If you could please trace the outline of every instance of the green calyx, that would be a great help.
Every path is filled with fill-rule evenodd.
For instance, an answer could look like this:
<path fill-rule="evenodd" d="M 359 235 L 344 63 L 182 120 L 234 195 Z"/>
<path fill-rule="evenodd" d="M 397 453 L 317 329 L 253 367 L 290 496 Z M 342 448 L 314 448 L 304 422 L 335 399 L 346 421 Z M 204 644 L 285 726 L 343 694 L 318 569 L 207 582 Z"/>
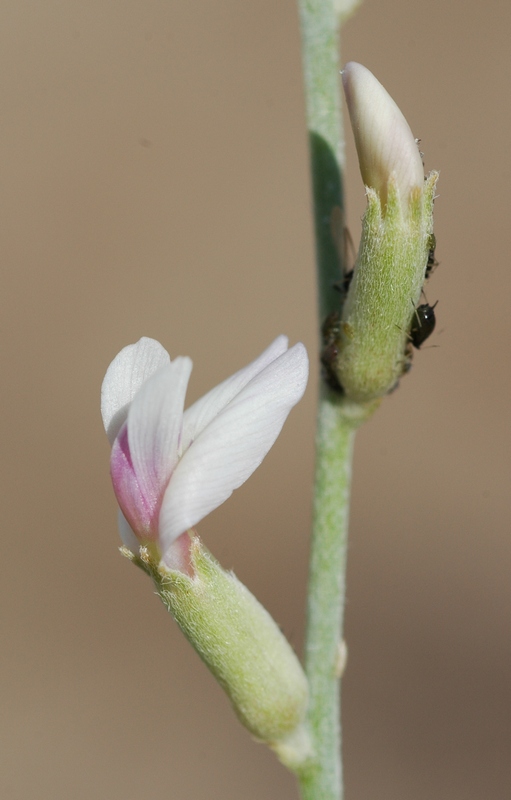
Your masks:
<path fill-rule="evenodd" d="M 368 205 L 364 216 L 361 242 L 357 262 L 338 326 L 337 355 L 333 368 L 346 398 L 356 403 L 367 403 L 382 397 L 394 388 L 410 364 L 410 330 L 424 282 L 433 226 L 433 202 L 438 173 L 433 171 L 425 181 L 423 189 L 413 189 L 407 204 L 403 206 L 396 183 L 390 176 L 386 206 L 382 208 L 378 194 L 372 189 L 367 190 Z"/>
<path fill-rule="evenodd" d="M 226 692 L 242 724 L 259 740 L 269 745 L 289 768 L 295 769 L 310 757 L 310 744 L 304 721 L 308 700 L 308 686 L 306 677 L 294 652 L 274 620 L 242 583 L 231 572 L 226 572 L 203 546 L 197 536 L 193 536 L 190 545 L 191 575 L 168 569 L 142 557 L 131 559 L 153 578 L 159 596 L 185 635 Z"/>

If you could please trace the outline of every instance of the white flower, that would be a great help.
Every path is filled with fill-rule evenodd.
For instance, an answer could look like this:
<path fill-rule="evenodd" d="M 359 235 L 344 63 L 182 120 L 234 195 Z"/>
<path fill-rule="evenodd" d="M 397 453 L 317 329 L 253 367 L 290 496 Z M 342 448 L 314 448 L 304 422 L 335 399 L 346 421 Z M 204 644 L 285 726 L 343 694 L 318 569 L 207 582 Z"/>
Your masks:
<path fill-rule="evenodd" d="M 407 122 L 401 111 L 385 89 L 368 69 L 355 62 L 350 62 L 343 69 L 342 78 L 352 127 L 354 134 L 362 177 L 365 185 L 376 190 L 381 199 L 382 207 L 386 205 L 388 181 L 393 172 L 403 205 L 407 203 L 410 193 L 414 187 L 423 188 L 424 180 L 424 171 L 417 143 Z"/>
<path fill-rule="evenodd" d="M 305 347 L 300 343 L 289 349 L 286 337 L 280 336 L 253 362 L 217 386 L 184 412 L 184 400 L 193 362 L 188 357 L 179 357 L 172 361 L 162 345 L 153 339 L 143 338 L 136 344 L 125 347 L 109 366 L 102 385 L 101 404 L 103 422 L 112 446 L 111 471 L 114 490 L 122 512 L 119 523 L 121 536 L 126 546 L 136 553 L 141 545 L 152 545 L 163 560 L 176 539 L 225 501 L 257 468 L 275 441 L 290 410 L 304 394 L 308 373 L 308 361 Z"/>

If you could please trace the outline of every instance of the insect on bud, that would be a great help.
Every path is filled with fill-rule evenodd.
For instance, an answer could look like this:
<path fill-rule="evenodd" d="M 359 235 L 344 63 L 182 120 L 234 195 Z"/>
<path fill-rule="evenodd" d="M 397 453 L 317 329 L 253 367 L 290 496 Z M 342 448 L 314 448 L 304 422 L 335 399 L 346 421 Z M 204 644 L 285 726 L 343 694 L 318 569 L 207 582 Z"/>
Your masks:
<path fill-rule="evenodd" d="M 377 400 L 393 389 L 410 365 L 411 345 L 419 346 L 433 329 L 434 313 L 432 307 L 427 320 L 423 318 L 424 308 L 417 309 L 427 270 L 434 266 L 433 205 L 437 173 L 433 172 L 425 180 L 421 155 L 408 123 L 394 101 L 368 69 L 352 61 L 343 70 L 343 82 L 363 180 L 366 186 L 367 203 L 359 252 L 336 332 L 327 354 L 335 354 L 328 366 L 331 387 L 334 376 L 348 401 L 363 405 Z"/>

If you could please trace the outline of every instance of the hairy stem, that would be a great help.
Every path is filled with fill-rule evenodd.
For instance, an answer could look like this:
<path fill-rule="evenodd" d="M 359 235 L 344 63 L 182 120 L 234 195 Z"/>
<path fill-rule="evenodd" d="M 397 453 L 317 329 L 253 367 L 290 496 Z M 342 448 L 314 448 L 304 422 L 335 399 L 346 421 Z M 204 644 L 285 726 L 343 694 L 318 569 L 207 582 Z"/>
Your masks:
<path fill-rule="evenodd" d="M 309 581 L 307 638 L 306 643 L 306 670 L 310 687 L 310 701 L 308 720 L 312 736 L 315 758 L 299 776 L 303 800 L 339 800 L 342 796 L 342 768 L 340 754 L 339 678 L 342 665 L 342 623 L 344 606 L 349 500 L 354 427 L 344 415 L 342 405 L 335 405 L 328 397 L 322 397 L 319 406 L 317 440 L 317 459 L 314 508 L 314 518 Z"/>
<path fill-rule="evenodd" d="M 315 756 L 297 772 L 303 800 L 341 800 L 343 794 L 340 749 L 340 699 L 339 684 L 342 656 L 342 638 L 349 503 L 354 430 L 374 409 L 347 403 L 340 392 L 333 391 L 321 382 L 318 412 L 314 513 L 309 584 L 306 648 L 306 668 L 311 694 L 307 718 Z M 309 132 L 314 214 L 320 327 L 328 315 L 341 312 L 343 298 L 333 285 L 341 283 L 346 267 L 344 260 L 344 225 L 342 172 L 344 156 L 339 84 L 339 17 L 331 0 L 299 0 L 303 45 L 303 58 L 307 120 Z"/>

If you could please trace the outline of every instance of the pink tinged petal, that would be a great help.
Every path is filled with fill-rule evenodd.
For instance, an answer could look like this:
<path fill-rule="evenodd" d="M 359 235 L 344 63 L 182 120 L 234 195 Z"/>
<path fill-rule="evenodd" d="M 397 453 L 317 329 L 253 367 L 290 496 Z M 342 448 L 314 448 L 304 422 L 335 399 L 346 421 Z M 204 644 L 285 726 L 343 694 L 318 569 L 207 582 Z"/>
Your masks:
<path fill-rule="evenodd" d="M 274 360 L 252 379 L 210 423 L 185 453 L 176 468 L 165 494 L 160 514 L 160 545 L 163 553 L 178 536 L 198 522 L 227 499 L 235 489 L 244 483 L 261 462 L 275 441 L 289 412 L 302 396 L 306 386 L 308 374 L 308 358 L 303 344 L 298 344 Z"/>
<path fill-rule="evenodd" d="M 134 554 L 138 556 L 140 543 L 128 522 L 120 509 L 118 510 L 118 525 L 120 536 L 124 546 L 128 548 Z"/>
<path fill-rule="evenodd" d="M 165 489 L 178 460 L 178 446 L 182 428 L 183 410 L 186 391 L 192 368 L 192 361 L 186 357 L 179 357 L 170 364 L 162 368 L 146 381 L 134 398 L 131 404 L 126 425 L 128 448 L 123 465 L 127 477 L 131 473 L 135 476 L 138 493 L 133 485 L 131 489 L 136 496 L 136 502 L 144 512 L 140 514 L 141 519 L 149 515 L 153 536 L 157 529 L 157 519 Z M 133 527 L 133 520 L 118 495 L 119 502 L 128 520 Z M 122 439 L 123 430 L 114 445 Z M 112 463 L 114 458 L 114 448 L 112 454 Z"/>
<path fill-rule="evenodd" d="M 384 88 L 369 70 L 356 62 L 350 62 L 343 69 L 342 78 L 352 127 L 355 139 L 362 177 L 365 185 L 378 191 L 384 206 L 387 196 L 387 186 L 390 175 L 394 173 L 403 201 L 407 201 L 410 191 L 415 187 L 423 188 L 424 171 L 417 144 L 408 123 L 397 105 Z"/>
<path fill-rule="evenodd" d="M 168 569 L 186 574 L 191 578 L 195 577 L 195 572 L 191 555 L 191 549 L 192 539 L 188 532 L 185 532 L 175 540 L 171 544 L 165 551 L 162 561 Z"/>
<path fill-rule="evenodd" d="M 151 498 L 146 498 L 142 492 L 132 462 L 128 441 L 128 434 L 127 425 L 124 425 L 114 443 L 111 451 L 110 470 L 114 491 L 122 511 L 133 531 L 143 539 L 156 538 L 157 530 L 154 524 L 154 518 L 158 511 L 155 502 L 151 502 Z"/>
<path fill-rule="evenodd" d="M 256 359 L 248 365 L 234 374 L 214 388 L 188 408 L 184 413 L 182 441 L 180 447 L 181 452 L 186 451 L 191 443 L 221 410 L 247 385 L 250 380 L 278 357 L 288 350 L 288 338 L 282 335 L 275 339 L 269 347 Z"/>
<path fill-rule="evenodd" d="M 104 378 L 101 391 L 101 410 L 104 426 L 112 445 L 120 429 L 126 420 L 129 406 L 133 398 L 146 380 L 160 368 L 170 363 L 170 358 L 167 352 L 160 343 L 153 339 L 143 337 L 138 342 L 124 348 L 111 363 Z"/>

